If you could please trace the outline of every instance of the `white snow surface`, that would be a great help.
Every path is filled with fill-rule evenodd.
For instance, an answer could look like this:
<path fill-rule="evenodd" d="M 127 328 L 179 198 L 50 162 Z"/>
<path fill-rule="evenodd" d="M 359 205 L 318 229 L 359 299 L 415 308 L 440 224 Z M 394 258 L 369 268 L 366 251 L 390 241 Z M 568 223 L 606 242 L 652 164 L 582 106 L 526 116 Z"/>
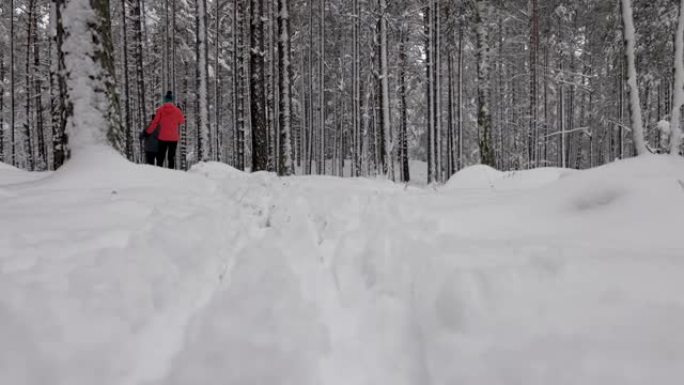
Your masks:
<path fill-rule="evenodd" d="M 449 190 L 476 189 L 509 190 L 520 190 L 537 188 L 558 180 L 571 174 L 576 170 L 557 168 L 540 168 L 531 170 L 502 172 L 485 165 L 476 165 L 464 169 L 451 177 L 449 181 L 445 184 L 444 189 Z"/>
<path fill-rule="evenodd" d="M 632 159 L 589 171 L 534 170 L 502 175 L 480 167 L 465 170 L 442 189 L 406 187 L 379 180 L 296 177 L 281 179 L 267 172 L 249 175 L 217 163 L 203 164 L 186 173 L 130 164 L 107 148 L 88 148 L 54 174 L 31 174 L 1 166 L 0 176 L 0 384 L 222 384 L 324 384 L 328 385 L 413 384 L 559 384 L 606 385 L 681 384 L 684 377 L 684 243 L 684 160 L 667 156 Z M 473 183 L 494 176 L 494 183 Z"/>

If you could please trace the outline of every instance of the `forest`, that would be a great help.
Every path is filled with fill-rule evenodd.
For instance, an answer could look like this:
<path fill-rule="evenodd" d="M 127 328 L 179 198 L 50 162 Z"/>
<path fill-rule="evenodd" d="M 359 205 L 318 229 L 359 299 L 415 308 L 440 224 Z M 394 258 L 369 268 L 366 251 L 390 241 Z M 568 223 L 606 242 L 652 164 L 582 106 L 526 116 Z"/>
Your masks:
<path fill-rule="evenodd" d="M 0 0 L 0 385 L 293 385 L 681 385 L 684 381 L 684 164 L 681 127 L 684 98 L 684 0 Z"/>
<path fill-rule="evenodd" d="M 146 127 L 169 89 L 188 118 L 181 130 L 177 165 L 184 170 L 201 161 L 220 161 L 242 170 L 345 176 L 384 176 L 396 181 L 410 181 L 412 161 L 427 166 L 427 183 L 442 183 L 465 166 L 481 163 L 503 170 L 561 167 L 587 169 L 641 153 L 681 153 L 679 122 L 683 83 L 681 4 L 670 0 L 477 0 L 3 0 L 0 21 L 0 161 L 29 170 L 57 170 L 83 140 L 107 142 L 133 162 L 143 160 L 137 134 Z"/>

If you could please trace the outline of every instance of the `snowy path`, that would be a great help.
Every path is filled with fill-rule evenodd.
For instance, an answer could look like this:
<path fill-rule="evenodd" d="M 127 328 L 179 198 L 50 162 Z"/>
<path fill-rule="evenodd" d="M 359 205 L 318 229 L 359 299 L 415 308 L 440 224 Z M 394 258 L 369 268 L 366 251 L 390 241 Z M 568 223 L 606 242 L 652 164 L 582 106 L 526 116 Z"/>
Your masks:
<path fill-rule="evenodd" d="M 683 163 L 659 159 L 621 164 L 556 180 L 548 170 L 482 182 L 472 175 L 437 191 L 403 187 L 376 181 L 307 177 L 280 179 L 268 174 L 244 175 L 219 165 L 203 165 L 188 175 L 128 165 L 109 155 L 97 168 L 87 166 L 98 153 L 87 155 L 69 168 L 39 181 L 0 174 L 0 295 L 0 341 L 11 348 L 0 351 L 0 383 L 15 384 L 457 384 L 679 384 L 684 376 L 684 280 L 684 249 L 680 236 L 684 223 Z"/>

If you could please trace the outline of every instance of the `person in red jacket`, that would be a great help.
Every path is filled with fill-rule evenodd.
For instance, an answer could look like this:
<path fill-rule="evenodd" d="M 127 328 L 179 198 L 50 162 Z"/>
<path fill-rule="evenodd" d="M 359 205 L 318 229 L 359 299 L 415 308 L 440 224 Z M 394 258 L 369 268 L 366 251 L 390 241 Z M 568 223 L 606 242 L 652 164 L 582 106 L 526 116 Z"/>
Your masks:
<path fill-rule="evenodd" d="M 172 91 L 168 91 L 164 98 L 164 103 L 157 111 L 151 125 L 144 131 L 145 135 L 152 135 L 159 127 L 158 136 L 158 149 L 156 161 L 157 166 L 163 167 L 165 157 L 166 158 L 168 168 L 175 169 L 175 157 L 177 145 L 180 137 L 179 130 L 179 126 L 185 122 L 185 118 L 181 110 L 173 103 L 174 97 Z"/>

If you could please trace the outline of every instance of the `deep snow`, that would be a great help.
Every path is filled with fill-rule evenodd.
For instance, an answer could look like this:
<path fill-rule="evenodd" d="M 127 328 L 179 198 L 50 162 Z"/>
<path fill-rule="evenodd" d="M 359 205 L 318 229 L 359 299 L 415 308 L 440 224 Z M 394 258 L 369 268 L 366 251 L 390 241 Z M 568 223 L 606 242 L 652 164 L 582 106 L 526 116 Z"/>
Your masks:
<path fill-rule="evenodd" d="M 35 175 L 0 165 L 0 384 L 347 384 L 583 384 L 680 384 L 684 378 L 684 242 L 684 160 L 667 157 L 632 159 L 589 171 L 545 170 L 502 173 L 480 167 L 466 169 L 441 188 L 404 187 L 379 180 L 297 177 L 282 179 L 263 173 L 248 175 L 216 163 L 198 165 L 189 174 L 130 164 L 106 148 L 92 148 L 80 153 L 59 172 Z"/>

